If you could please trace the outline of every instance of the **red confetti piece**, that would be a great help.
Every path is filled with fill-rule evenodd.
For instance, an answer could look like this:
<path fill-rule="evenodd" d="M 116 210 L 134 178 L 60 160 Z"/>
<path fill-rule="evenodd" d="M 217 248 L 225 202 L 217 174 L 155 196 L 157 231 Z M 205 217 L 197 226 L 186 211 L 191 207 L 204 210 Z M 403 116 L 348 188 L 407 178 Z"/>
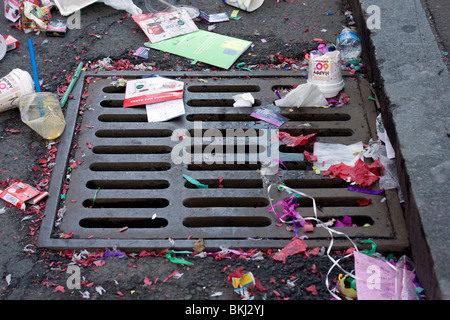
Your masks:
<path fill-rule="evenodd" d="M 65 288 L 63 286 L 59 285 L 57 286 L 56 286 L 53 292 L 60 292 L 65 293 Z"/>
<path fill-rule="evenodd" d="M 307 286 L 306 290 L 309 294 L 310 293 L 315 296 L 315 295 L 319 294 L 318 293 L 315 285 L 312 285 L 308 287 Z"/>

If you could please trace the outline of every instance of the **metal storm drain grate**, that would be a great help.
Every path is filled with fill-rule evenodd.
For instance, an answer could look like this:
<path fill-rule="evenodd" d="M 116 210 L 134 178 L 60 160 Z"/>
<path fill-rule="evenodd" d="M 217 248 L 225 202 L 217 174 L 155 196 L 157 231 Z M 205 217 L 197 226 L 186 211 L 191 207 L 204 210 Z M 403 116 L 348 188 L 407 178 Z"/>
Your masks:
<path fill-rule="evenodd" d="M 286 192 L 272 188 L 268 193 L 268 184 L 282 182 L 287 186 L 314 197 L 318 207 L 318 218 L 322 221 L 350 216 L 356 227 L 336 228 L 354 239 L 374 239 L 379 249 L 402 250 L 409 245 L 396 191 L 388 191 L 380 195 L 370 195 L 348 191 L 346 182 L 315 174 L 311 163 L 304 160 L 303 151 L 313 152 L 313 146 L 289 147 L 282 144 L 275 146 L 278 158 L 288 170 L 283 167 L 274 175 L 260 175 L 264 163 L 251 157 L 266 152 L 275 129 L 294 135 L 316 133 L 316 141 L 348 144 L 375 138 L 376 105 L 367 100 L 371 90 L 367 81 L 345 75 L 346 82 L 345 93 L 351 98 L 348 105 L 332 108 L 282 108 L 277 110 L 291 121 L 279 128 L 249 116 L 254 110 L 272 103 L 277 98 L 275 90 L 288 89 L 307 81 L 300 74 L 281 72 L 159 72 L 158 75 L 178 79 L 186 83 L 184 93 L 185 115 L 167 122 L 148 123 L 145 106 L 123 108 L 124 87 L 112 85 L 115 77 L 137 79 L 149 74 L 136 72 L 84 72 L 73 92 L 77 99 L 70 101 L 66 116 L 67 127 L 59 145 L 56 164 L 53 170 L 46 210 L 38 241 L 39 246 L 57 249 L 118 247 L 124 249 L 165 249 L 174 243 L 175 247 L 192 249 L 195 240 L 202 237 L 208 250 L 225 246 L 237 248 L 279 248 L 288 244 L 294 233 L 286 228 L 289 224 L 280 226 L 274 214 L 268 212 L 270 205 L 289 196 Z M 321 228 L 315 228 L 314 232 L 306 234 L 310 246 L 328 246 L 330 234 Z M 233 95 L 250 92 L 255 99 L 254 108 L 233 108 Z M 300 197 L 298 211 L 304 217 L 313 217 L 312 203 L 309 199 Z M 335 236 L 334 248 L 347 248 L 351 245 L 345 237 Z M 219 133 L 228 144 L 226 148 L 210 150 Z M 84 93 L 88 108 L 80 115 L 78 110 Z M 357 200 L 373 199 L 369 206 L 359 207 Z M 209 188 L 200 188 L 188 181 L 188 176 Z M 79 161 L 80 165 L 68 172 L 68 168 L 72 160 Z M 63 240 L 59 235 L 73 232 L 73 237 Z M 209 161 L 208 155 L 230 161 Z M 174 161 L 174 154 L 184 155 L 183 161 Z M 183 145 L 189 136 L 191 144 Z M 60 196 L 65 185 L 65 198 Z"/>

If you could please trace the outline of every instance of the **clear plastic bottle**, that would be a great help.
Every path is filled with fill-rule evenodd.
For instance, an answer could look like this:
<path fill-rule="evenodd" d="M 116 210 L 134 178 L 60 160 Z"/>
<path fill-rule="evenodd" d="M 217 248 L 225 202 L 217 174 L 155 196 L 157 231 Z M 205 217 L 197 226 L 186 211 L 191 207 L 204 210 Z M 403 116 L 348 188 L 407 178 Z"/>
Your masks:
<path fill-rule="evenodd" d="M 362 49 L 361 46 L 361 42 L 356 32 L 348 27 L 345 27 L 340 34 L 337 39 L 337 48 L 341 53 L 341 58 L 345 61 L 353 60 L 354 59 L 358 59 L 361 54 Z"/>

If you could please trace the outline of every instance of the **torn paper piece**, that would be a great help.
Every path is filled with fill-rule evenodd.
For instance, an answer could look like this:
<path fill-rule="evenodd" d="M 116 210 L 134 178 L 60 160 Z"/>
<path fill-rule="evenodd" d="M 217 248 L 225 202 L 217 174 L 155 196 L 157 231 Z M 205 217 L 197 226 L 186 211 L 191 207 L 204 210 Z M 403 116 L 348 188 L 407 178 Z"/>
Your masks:
<path fill-rule="evenodd" d="M 148 122 L 152 123 L 155 122 L 161 122 L 170 120 L 176 118 L 185 114 L 185 109 L 183 99 L 172 100 L 163 102 L 155 103 L 146 105 L 146 110 L 147 114 Z"/>
<path fill-rule="evenodd" d="M 235 101 L 233 105 L 235 107 L 252 107 L 255 101 L 251 93 L 246 93 L 242 94 L 234 95 L 233 98 Z"/>
<path fill-rule="evenodd" d="M 358 142 L 350 145 L 327 143 L 317 142 L 314 145 L 314 150 L 313 154 L 317 157 L 317 162 L 313 163 L 321 170 L 328 170 L 331 165 L 339 164 L 341 162 L 347 165 L 352 166 L 356 163 L 356 161 L 362 157 L 363 146 L 362 142 Z"/>
<path fill-rule="evenodd" d="M 333 165 L 327 170 L 323 172 L 323 175 L 328 176 L 328 175 L 332 178 L 340 178 L 348 182 L 354 183 L 357 185 L 364 187 L 369 187 L 381 177 L 384 170 L 383 166 L 380 165 L 379 159 L 369 165 L 360 159 L 358 159 L 354 166 L 349 166 L 343 163 Z"/>

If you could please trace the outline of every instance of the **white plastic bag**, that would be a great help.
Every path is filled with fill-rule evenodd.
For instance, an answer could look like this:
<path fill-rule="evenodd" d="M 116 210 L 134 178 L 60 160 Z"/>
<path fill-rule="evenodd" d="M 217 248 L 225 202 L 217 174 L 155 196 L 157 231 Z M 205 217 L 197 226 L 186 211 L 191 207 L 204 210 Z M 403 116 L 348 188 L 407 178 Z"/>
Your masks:
<path fill-rule="evenodd" d="M 323 94 L 317 86 L 317 85 L 310 83 L 306 83 L 298 86 L 281 99 L 274 101 L 275 105 L 279 107 L 310 107 L 316 105 L 323 106 L 328 104 L 328 102 Z"/>
<path fill-rule="evenodd" d="M 132 15 L 138 15 L 143 13 L 142 9 L 135 5 L 132 0 L 98 0 L 98 2 L 102 2 L 109 6 L 110 6 L 117 10 L 123 10 L 127 12 Z"/>

